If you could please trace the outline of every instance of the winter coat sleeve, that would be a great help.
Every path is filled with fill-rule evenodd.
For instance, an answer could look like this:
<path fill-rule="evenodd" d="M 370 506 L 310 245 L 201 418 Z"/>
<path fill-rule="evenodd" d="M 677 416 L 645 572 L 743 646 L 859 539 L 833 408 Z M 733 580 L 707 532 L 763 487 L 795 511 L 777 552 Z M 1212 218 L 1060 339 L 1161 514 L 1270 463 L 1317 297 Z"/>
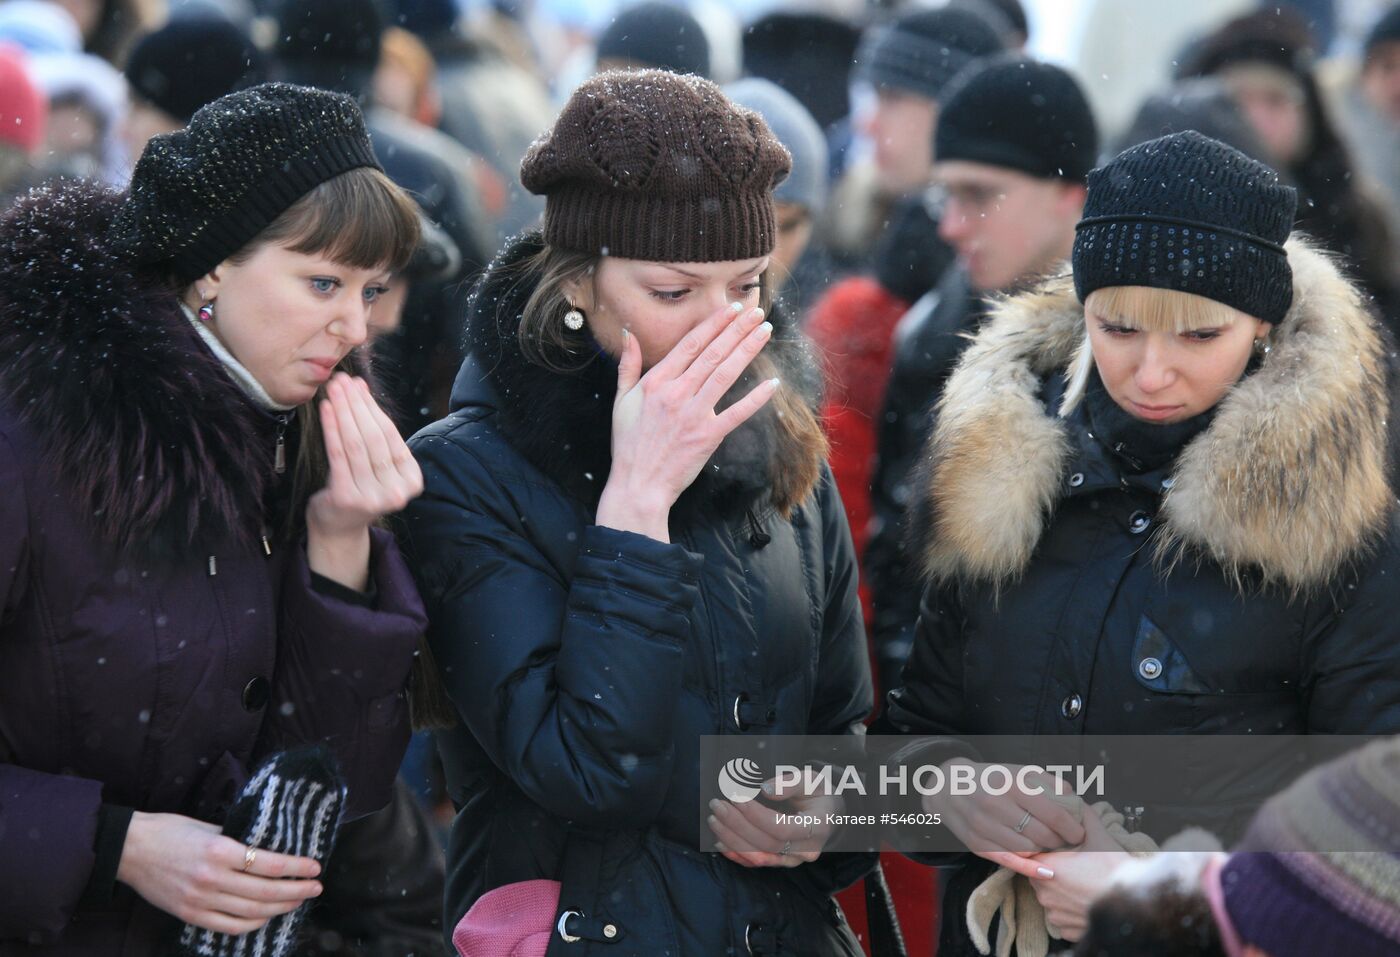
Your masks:
<path fill-rule="evenodd" d="M 309 742 L 326 742 L 337 757 L 348 785 L 347 817 L 359 817 L 386 805 L 408 740 L 407 681 L 419 639 L 426 629 L 426 618 L 410 574 L 390 533 L 372 528 L 370 569 L 376 596 L 375 608 L 344 600 L 314 586 L 304 549 L 298 547 L 287 565 L 282 590 L 278 657 L 268 712 L 259 746 L 262 755 Z"/>
<path fill-rule="evenodd" d="M 852 539 L 831 471 L 826 470 L 817 491 L 824 546 L 826 592 L 822 620 L 822 637 L 809 724 L 810 734 L 865 734 L 864 721 L 873 707 L 873 691 L 863 618 L 857 592 L 858 576 Z M 876 855 L 863 853 L 827 853 L 805 867 L 811 880 L 825 893 L 831 894 L 857 881 L 875 867 Z"/>
<path fill-rule="evenodd" d="M 103 786 L 96 781 L 37 771 L 10 764 L 4 739 L 0 735 L 0 940 L 22 939 L 38 943 L 52 942 L 69 922 L 89 880 L 95 859 L 94 849 Z M 0 432 L 0 600 L 0 645 L 7 641 L 7 626 L 26 582 L 29 544 L 28 506 L 17 455 L 4 434 Z"/>
<path fill-rule="evenodd" d="M 1307 677 L 1305 689 L 1309 733 L 1364 734 L 1400 734 L 1400 593 L 1395 589 L 1400 579 L 1400 538 L 1393 523 L 1390 536 L 1354 582 L 1350 602 L 1312 635 L 1305 646 L 1302 670 Z"/>
<path fill-rule="evenodd" d="M 429 608 L 429 641 L 450 696 L 466 726 L 493 761 L 528 798 L 551 813 L 582 824 L 610 828 L 644 826 L 660 809 L 672 776 L 674 709 L 681 696 L 684 645 L 689 637 L 689 613 L 698 596 L 702 557 L 676 545 L 600 526 L 583 527 L 571 571 L 551 560 L 533 536 L 574 534 L 571 528 L 526 524 L 500 478 L 472 449 L 447 437 L 429 435 L 412 443 L 424 471 L 426 492 L 408 508 L 405 520 L 413 566 Z M 557 493 L 541 489 L 553 502 Z M 574 554 L 568 546 L 555 555 Z"/>

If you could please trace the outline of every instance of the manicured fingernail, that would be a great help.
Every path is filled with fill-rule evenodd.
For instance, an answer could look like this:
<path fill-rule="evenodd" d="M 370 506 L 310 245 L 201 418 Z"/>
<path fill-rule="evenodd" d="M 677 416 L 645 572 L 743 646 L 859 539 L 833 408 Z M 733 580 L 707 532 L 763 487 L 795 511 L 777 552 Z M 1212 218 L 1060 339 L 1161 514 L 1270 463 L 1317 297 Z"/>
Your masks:
<path fill-rule="evenodd" d="M 713 814 L 707 818 L 707 823 L 712 829 L 715 828 L 718 823 L 717 819 Z"/>
<path fill-rule="evenodd" d="M 757 328 L 764 336 L 771 335 L 773 330 L 773 326 L 771 322 L 765 322 Z"/>
<path fill-rule="evenodd" d="M 709 808 L 713 811 L 719 809 L 722 803 L 717 799 L 713 799 L 708 804 Z"/>
<path fill-rule="evenodd" d="M 781 385 L 781 379 L 776 377 L 768 380 L 769 387 L 775 390 Z"/>
<path fill-rule="evenodd" d="M 1037 871 L 1040 876 L 1048 879 L 1054 877 L 1054 871 L 1045 867 L 1039 867 Z"/>
<path fill-rule="evenodd" d="M 718 851 L 723 852 L 727 852 L 728 850 L 724 844 L 720 842 L 715 842 L 714 846 Z"/>
<path fill-rule="evenodd" d="M 736 315 L 743 311 L 744 307 L 741 302 L 732 302 L 729 308 Z"/>
<path fill-rule="evenodd" d="M 752 314 L 754 318 L 761 318 L 765 314 L 763 309 L 760 307 L 754 307 Z"/>
<path fill-rule="evenodd" d="M 766 781 L 761 785 L 761 790 L 766 794 L 771 796 L 776 794 L 775 782 L 771 781 Z"/>
<path fill-rule="evenodd" d="M 630 331 L 625 328 L 622 331 L 622 335 L 624 343 L 628 342 L 630 338 Z"/>

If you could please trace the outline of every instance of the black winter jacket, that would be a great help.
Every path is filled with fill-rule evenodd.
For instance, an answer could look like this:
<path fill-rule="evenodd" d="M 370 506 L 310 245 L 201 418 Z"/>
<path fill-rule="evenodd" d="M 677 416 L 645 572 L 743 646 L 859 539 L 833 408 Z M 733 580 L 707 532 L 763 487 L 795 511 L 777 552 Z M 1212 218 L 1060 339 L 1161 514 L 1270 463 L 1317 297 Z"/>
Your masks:
<path fill-rule="evenodd" d="M 576 873 L 582 847 L 601 848 L 589 878 L 596 886 L 594 912 L 622 930 L 616 943 L 583 945 L 608 956 L 744 954 L 746 933 L 758 954 L 859 954 L 859 948 L 830 895 L 871 869 L 873 857 L 835 854 L 792 870 L 747 870 L 700 849 L 701 801 L 718 795 L 716 782 L 698 779 L 701 735 L 860 732 L 872 697 L 850 536 L 828 472 L 811 498 L 784 521 L 755 488 L 723 487 L 706 472 L 672 511 L 672 544 L 593 524 L 597 497 L 606 479 L 616 365 L 601 354 L 576 375 L 551 372 L 524 359 L 515 332 L 528 290 L 511 278 L 512 265 L 540 247 L 536 236 L 516 241 L 482 279 L 469 321 L 472 351 L 457 380 L 451 416 L 419 433 L 410 443 L 424 468 L 426 492 L 405 515 L 411 562 L 430 611 L 430 641 L 463 725 L 440 739 L 452 799 L 459 810 L 451 837 L 445 926 L 448 933 L 479 895 L 505 883 Z M 792 336 L 775 309 L 776 338 Z"/>
<path fill-rule="evenodd" d="M 907 515 L 917 495 L 913 473 L 929 434 L 932 411 L 948 378 L 986 314 L 983 299 L 971 288 L 966 272 L 956 267 L 947 270 L 935 290 L 915 303 L 896 328 L 893 362 L 880 421 L 876 462 L 871 483 L 872 525 L 864 563 L 873 603 L 873 639 L 880 687 L 884 692 L 898 685 L 897 677 L 910 650 L 921 589 L 917 566 L 906 551 Z"/>
<path fill-rule="evenodd" d="M 1088 418 L 1083 404 L 1066 418 L 1057 417 L 1061 377 L 1083 335 L 1084 314 L 1067 276 L 1000 304 L 949 381 L 921 472 L 922 504 L 910 515 L 929 586 L 923 596 L 911 658 L 879 724 L 883 730 L 940 734 L 1387 734 L 1400 732 L 1400 544 L 1387 468 L 1388 365 L 1383 338 L 1355 292 L 1326 258 L 1295 239 L 1288 246 L 1295 284 L 1293 308 L 1272 333 L 1273 350 L 1218 404 L 1208 424 L 1165 467 L 1134 466 Z M 1181 826 L 1172 809 L 1147 807 L 1142 823 L 1160 842 Z M 1259 800 L 1284 784 L 1254 775 L 1241 801 Z"/>

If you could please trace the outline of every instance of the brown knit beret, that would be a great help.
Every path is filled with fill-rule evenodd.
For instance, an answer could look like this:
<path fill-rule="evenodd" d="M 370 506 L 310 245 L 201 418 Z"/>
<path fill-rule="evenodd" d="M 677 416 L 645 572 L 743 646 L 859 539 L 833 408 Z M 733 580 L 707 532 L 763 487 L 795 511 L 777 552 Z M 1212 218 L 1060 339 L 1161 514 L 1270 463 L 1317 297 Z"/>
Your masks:
<path fill-rule="evenodd" d="M 696 77 L 649 70 L 605 73 L 591 78 L 575 91 L 553 127 L 530 147 L 521 163 L 521 183 L 533 193 L 546 196 L 545 241 L 554 247 L 659 262 L 707 262 L 751 259 L 772 253 L 776 234 L 772 190 L 790 172 L 791 158 L 758 114 L 733 104 L 714 83 Z"/>

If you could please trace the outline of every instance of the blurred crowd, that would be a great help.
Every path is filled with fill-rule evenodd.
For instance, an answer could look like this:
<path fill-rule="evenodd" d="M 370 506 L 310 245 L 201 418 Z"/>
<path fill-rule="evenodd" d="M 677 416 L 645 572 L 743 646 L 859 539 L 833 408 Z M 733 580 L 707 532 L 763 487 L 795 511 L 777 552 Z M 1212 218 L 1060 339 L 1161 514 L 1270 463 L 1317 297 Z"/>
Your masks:
<path fill-rule="evenodd" d="M 912 644 L 920 594 L 903 541 L 915 460 L 928 435 L 928 413 L 994 297 L 1025 288 L 1067 259 L 1083 212 L 1088 172 L 1122 150 L 1169 133 L 1197 129 L 1268 165 L 1299 192 L 1295 226 L 1337 257 L 1387 328 L 1400 330 L 1400 7 L 1364 0 L 1188 2 L 1151 6 L 1126 0 L 887 2 L 849 0 L 175 0 L 0 0 L 0 207 L 31 187 L 59 177 L 87 177 L 121 190 L 150 137 L 182 128 L 204 104 L 272 78 L 351 94 L 361 103 L 375 150 L 388 175 L 418 202 L 424 239 L 375 318 L 375 358 L 405 436 L 442 417 L 464 352 L 462 326 L 473 281 L 512 237 L 538 223 L 545 201 L 520 186 L 519 162 L 578 84 L 602 69 L 657 68 L 714 79 L 735 102 L 760 114 L 792 156 L 792 172 L 777 188 L 776 285 L 820 351 L 827 377 L 823 413 L 835 476 L 863 565 L 861 593 L 879 690 L 893 688 Z M 437 942 L 442 865 L 436 831 L 449 811 L 430 745 L 420 740 L 409 752 L 398 802 L 355 827 L 335 865 L 352 876 L 322 909 L 318 947 L 334 952 L 374 937 L 366 922 L 424 927 L 425 948 Z M 928 873 L 889 861 L 897 899 L 921 901 L 901 914 L 912 953 L 931 949 Z"/>

